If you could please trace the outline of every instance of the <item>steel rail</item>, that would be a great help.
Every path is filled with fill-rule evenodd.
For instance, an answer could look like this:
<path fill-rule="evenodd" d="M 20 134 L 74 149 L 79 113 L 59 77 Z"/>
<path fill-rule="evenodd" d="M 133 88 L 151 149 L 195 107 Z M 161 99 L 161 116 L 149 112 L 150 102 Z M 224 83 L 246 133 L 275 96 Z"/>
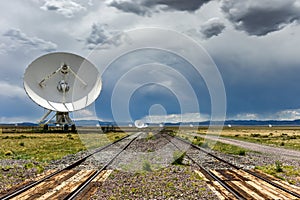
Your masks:
<path fill-rule="evenodd" d="M 129 142 L 110 160 L 99 170 L 98 170 L 91 175 L 88 179 L 79 186 L 66 197 L 65 196 L 64 200 L 71 200 L 76 198 L 80 193 L 84 191 L 91 182 L 104 170 L 122 153 L 123 152 L 131 145 L 131 143 L 137 139 L 141 133 L 140 133 L 136 136 Z"/>
<path fill-rule="evenodd" d="M 185 143 L 190 145 L 195 148 L 213 157 L 222 162 L 227 164 L 236 169 L 241 170 L 258 178 L 270 184 L 275 187 L 292 195 L 300 199 L 300 194 L 296 193 L 285 188 L 276 183 L 273 182 L 264 177 L 261 176 L 256 173 L 249 170 L 246 170 L 231 163 L 230 162 L 223 159 L 209 152 L 198 146 L 193 144 L 190 142 L 178 137 L 170 135 L 172 137 Z"/>
<path fill-rule="evenodd" d="M 256 173 L 249 170 L 244 170 L 243 168 L 243 171 L 252 175 L 270 184 L 275 187 L 284 191 L 300 199 L 300 194 L 296 193 L 285 188 L 271 181 L 266 178 L 261 176 Z"/>
<path fill-rule="evenodd" d="M 115 141 L 105 146 L 101 147 L 92 153 L 91 153 L 83 158 L 80 159 L 76 161 L 70 165 L 62 169 L 50 174 L 43 178 L 37 181 L 35 181 L 27 185 L 26 185 L 19 189 L 13 192 L 0 197 L 1 200 L 7 200 L 17 196 L 18 195 L 30 189 L 39 184 L 56 175 L 66 170 L 70 170 L 70 169 L 74 168 L 82 163 L 88 158 L 101 151 L 123 140 L 129 137 L 131 135 L 128 135 Z"/>
<path fill-rule="evenodd" d="M 219 183 L 228 191 L 234 196 L 238 199 L 241 200 L 246 200 L 245 198 L 234 189 L 225 182 L 215 175 L 208 170 L 205 169 L 202 165 L 197 162 L 187 154 L 185 155 L 194 163 L 203 171 L 206 173 L 213 179 Z M 166 137 L 165 137 L 168 141 L 174 145 L 178 150 L 182 150 L 177 145 Z M 180 138 L 174 137 L 172 137 L 178 139 Z M 186 142 L 185 140 L 184 142 Z M 188 142 L 187 144 L 189 144 Z"/>

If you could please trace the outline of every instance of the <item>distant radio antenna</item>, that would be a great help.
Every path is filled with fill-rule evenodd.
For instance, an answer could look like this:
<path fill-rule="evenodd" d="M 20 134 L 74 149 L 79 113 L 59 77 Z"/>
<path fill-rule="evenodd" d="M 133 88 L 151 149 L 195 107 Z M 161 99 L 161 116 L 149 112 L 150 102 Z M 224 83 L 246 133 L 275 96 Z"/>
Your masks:
<path fill-rule="evenodd" d="M 55 116 L 55 125 L 64 125 L 64 130 L 68 130 L 70 125 L 72 126 L 72 130 L 75 131 L 75 126 L 69 116 L 70 112 L 82 109 L 94 102 L 101 92 L 102 84 L 100 74 L 95 66 L 91 62 L 80 56 L 74 54 L 62 52 L 55 53 L 50 53 L 42 56 L 33 61 L 27 68 L 24 75 L 24 88 L 28 96 L 36 103 L 42 107 L 46 108 L 48 111 L 42 118 L 39 123 L 44 125 L 44 129 L 48 129 L 48 125 Z M 52 117 L 47 119 L 53 110 L 56 114 Z"/>

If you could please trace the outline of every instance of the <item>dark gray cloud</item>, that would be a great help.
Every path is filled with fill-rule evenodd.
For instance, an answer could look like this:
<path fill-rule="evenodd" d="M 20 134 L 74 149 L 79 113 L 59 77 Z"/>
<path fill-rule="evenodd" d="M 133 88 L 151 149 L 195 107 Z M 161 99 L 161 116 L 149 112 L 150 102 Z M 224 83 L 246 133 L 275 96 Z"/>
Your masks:
<path fill-rule="evenodd" d="M 204 35 L 204 37 L 208 39 L 214 36 L 218 36 L 225 28 L 225 24 L 218 18 L 211 18 L 201 26 L 200 32 Z"/>
<path fill-rule="evenodd" d="M 18 29 L 11 29 L 9 30 L 2 35 L 8 37 L 16 43 L 11 46 L 15 48 L 15 46 L 14 45 L 20 46 L 24 46 L 34 48 L 32 49 L 37 49 L 48 52 L 53 51 L 57 49 L 57 45 L 55 43 L 48 41 L 46 41 L 37 37 L 30 37 L 28 36 L 20 30 Z"/>
<path fill-rule="evenodd" d="M 145 16 L 146 15 L 150 15 L 154 12 L 156 12 L 160 10 L 167 10 L 184 11 L 188 11 L 190 12 L 198 10 L 202 5 L 212 0 L 184 0 L 186 1 L 180 0 L 129 0 L 123 1 L 113 0 L 109 5 L 109 6 L 114 7 L 125 12 L 133 13 L 139 15 Z"/>
<path fill-rule="evenodd" d="M 202 4 L 209 1 L 196 1 L 192 4 L 184 0 L 159 0 L 117 0 L 93 1 L 94 6 L 89 6 L 88 1 L 72 0 L 75 4 L 67 6 L 67 1 L 59 0 L 54 1 L 46 0 L 38 0 L 20 1 L 4 1 L 0 3 L 2 20 L 0 38 L 0 70 L 0 121 L 4 122 L 13 121 L 20 121 L 37 119 L 43 115 L 44 111 L 21 92 L 23 83 L 22 78 L 26 66 L 42 54 L 41 50 L 46 51 L 53 49 L 73 52 L 83 56 L 90 53 L 86 47 L 93 48 L 100 44 L 113 44 L 114 41 L 106 41 L 116 33 L 111 31 L 112 27 L 121 30 L 126 30 L 147 25 L 173 28 L 179 32 L 197 28 L 197 33 L 192 35 L 195 40 L 199 39 L 200 26 L 203 22 L 203 16 L 218 16 L 226 25 L 226 30 L 217 37 L 202 43 L 216 63 L 221 72 L 226 88 L 228 107 L 228 116 L 234 118 L 250 118 L 268 115 L 275 119 L 290 118 L 285 115 L 291 115 L 291 119 L 299 118 L 300 108 L 299 96 L 300 92 L 299 81 L 300 67 L 299 50 L 300 44 L 299 7 L 296 0 L 218 0 L 214 2 Z M 103 79 L 103 90 L 99 98 L 101 107 L 100 111 L 104 118 L 110 119 L 110 106 L 108 90 L 112 86 Z M 261 35 L 280 30 L 294 20 L 294 23 L 279 34 L 270 34 L 266 37 L 250 37 L 245 34 L 240 34 L 228 27 L 230 22 L 239 30 L 244 31 L 250 35 Z M 115 76 L 121 73 L 123 69 L 117 68 L 107 75 L 109 81 L 117 81 Z M 160 12 L 160 14 L 151 18 L 143 18 L 130 14 L 120 16 L 120 12 L 137 13 L 142 17 Z M 149 101 L 154 99 L 140 98 L 143 100 L 137 110 L 143 110 Z M 202 92 L 202 87 L 196 92 L 202 98 L 210 97 Z M 210 104 L 201 105 L 205 112 L 209 113 Z M 107 23 L 107 26 L 101 25 L 91 26 L 93 22 Z M 139 61 L 140 57 L 132 56 L 128 62 L 135 59 Z M 135 82 L 131 81 L 126 83 L 121 87 L 125 87 Z M 168 81 L 162 74 L 156 77 Z M 119 5 L 118 12 L 112 12 L 114 8 Z M 78 7 L 76 11 L 76 2 L 86 9 Z M 82 42 L 76 42 L 75 38 L 80 38 Z M 140 78 L 148 76 L 148 71 Z M 20 30 L 10 29 L 17 26 Z M 108 2 L 115 3 L 110 7 Z M 201 102 L 209 102 L 209 98 Z M 135 117 L 143 116 L 138 113 Z M 172 12 L 176 10 L 185 12 Z M 162 63 L 157 58 L 156 62 Z M 226 16 L 227 20 L 220 16 Z M 175 109 L 174 114 L 178 114 Z"/>
<path fill-rule="evenodd" d="M 91 32 L 90 34 L 86 39 L 87 48 L 93 50 L 91 49 L 98 48 L 107 48 L 112 45 L 116 46 L 122 43 L 122 33 L 118 31 L 110 31 L 108 30 L 108 26 L 105 24 L 94 24 L 93 23 Z M 111 40 L 109 40 L 113 37 L 115 37 Z"/>
<path fill-rule="evenodd" d="M 281 30 L 289 24 L 295 21 L 299 21 L 300 17 L 300 0 L 263 0 L 265 1 L 257 0 L 222 0 L 222 10 L 226 15 L 229 20 L 233 23 L 236 29 L 245 31 L 250 35 L 262 36 L 275 31 Z"/>
<path fill-rule="evenodd" d="M 149 0 L 144 2 L 146 2 L 145 6 L 147 3 L 151 5 L 163 5 L 167 7 L 165 8 L 171 10 L 188 11 L 195 11 L 199 9 L 202 5 L 210 1 L 211 0 L 184 0 L 186 1 L 178 0 Z"/>
<path fill-rule="evenodd" d="M 86 8 L 80 4 L 75 2 L 76 1 L 68 0 L 43 0 L 45 1 L 44 5 L 40 7 L 42 10 L 51 11 L 55 11 L 60 14 L 68 18 L 72 18 L 75 14 L 75 13 L 86 10 Z"/>
<path fill-rule="evenodd" d="M 109 5 L 118 9 L 118 10 L 122 10 L 123 12 L 132 13 L 139 15 L 145 16 L 146 15 L 150 15 L 150 9 L 137 3 L 133 2 L 121 2 L 113 1 L 113 2 L 109 4 Z"/>

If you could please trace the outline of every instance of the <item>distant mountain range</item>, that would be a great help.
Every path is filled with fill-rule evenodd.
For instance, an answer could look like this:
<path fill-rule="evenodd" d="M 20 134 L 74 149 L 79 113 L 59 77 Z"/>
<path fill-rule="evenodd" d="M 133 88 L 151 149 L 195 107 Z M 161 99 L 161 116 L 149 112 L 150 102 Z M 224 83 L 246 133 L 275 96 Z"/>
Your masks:
<path fill-rule="evenodd" d="M 300 126 L 300 119 L 296 120 L 226 120 L 223 125 L 230 126 L 228 125 L 235 126 L 270 126 L 268 125 L 277 126 Z M 101 125 L 99 126 L 116 125 L 117 123 L 115 122 L 106 122 L 94 120 L 79 120 L 74 123 L 78 126 L 96 126 Z M 207 126 L 211 124 L 216 125 L 220 125 L 223 123 L 221 122 L 214 122 L 207 121 L 203 122 L 195 122 L 173 123 L 166 123 L 163 125 L 168 126 L 192 126 L 190 125 L 197 126 Z M 21 123 L 0 123 L 0 126 L 38 126 L 38 124 L 36 123 L 27 122 L 23 122 Z M 130 122 L 124 122 L 120 123 L 117 124 L 122 126 L 127 126 L 130 124 L 134 125 L 134 123 Z M 160 124 L 147 124 L 150 126 L 155 126 Z"/>
<path fill-rule="evenodd" d="M 227 126 L 270 126 L 268 125 L 275 126 L 300 126 L 300 120 L 226 120 L 224 123 L 220 121 L 216 121 L 212 122 L 208 121 L 200 122 L 178 123 L 168 123 L 164 124 L 167 126 L 169 125 L 171 126 L 182 125 L 207 126 L 211 124 L 214 125 L 221 125 L 223 124 Z"/>
<path fill-rule="evenodd" d="M 27 126 L 31 127 L 34 126 L 38 126 L 38 124 L 36 123 L 27 122 L 24 122 L 20 123 L 0 123 L 0 126 Z"/>
<path fill-rule="evenodd" d="M 299 119 L 297 120 L 265 120 L 267 121 L 259 120 L 229 120 L 225 121 L 225 125 L 239 125 L 244 126 L 242 125 L 249 126 L 262 126 L 266 125 L 279 126 L 300 126 L 300 121 Z"/>

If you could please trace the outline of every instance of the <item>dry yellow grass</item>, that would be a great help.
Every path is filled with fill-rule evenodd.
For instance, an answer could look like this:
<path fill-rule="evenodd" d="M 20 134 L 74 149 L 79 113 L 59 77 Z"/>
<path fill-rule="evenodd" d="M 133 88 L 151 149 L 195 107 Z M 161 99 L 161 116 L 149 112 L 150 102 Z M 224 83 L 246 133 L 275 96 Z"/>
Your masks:
<path fill-rule="evenodd" d="M 259 134 L 262 136 L 272 135 L 275 136 L 280 136 L 283 134 L 285 134 L 289 136 L 298 135 L 300 135 L 300 127 L 270 127 L 272 128 L 266 127 L 239 127 L 227 128 L 227 127 L 223 129 L 221 133 L 222 136 L 234 136 L 238 134 L 241 136 L 250 136 L 254 134 Z"/>
<path fill-rule="evenodd" d="M 282 147 L 290 149 L 299 150 L 300 152 L 300 127 L 234 127 L 230 128 L 226 127 L 220 133 L 219 131 L 220 136 L 233 138 L 234 139 L 242 140 L 266 145 Z M 208 132 L 204 130 L 199 130 L 198 133 L 204 134 Z"/>
<path fill-rule="evenodd" d="M 29 159 L 44 162 L 60 159 L 67 155 L 76 153 L 83 150 L 99 147 L 109 143 L 122 137 L 126 134 L 123 133 L 94 134 L 84 134 L 83 136 L 79 134 L 59 134 L 49 133 L 45 134 L 31 133 L 12 133 L 8 134 L 3 132 L 0 136 L 0 159 Z"/>

